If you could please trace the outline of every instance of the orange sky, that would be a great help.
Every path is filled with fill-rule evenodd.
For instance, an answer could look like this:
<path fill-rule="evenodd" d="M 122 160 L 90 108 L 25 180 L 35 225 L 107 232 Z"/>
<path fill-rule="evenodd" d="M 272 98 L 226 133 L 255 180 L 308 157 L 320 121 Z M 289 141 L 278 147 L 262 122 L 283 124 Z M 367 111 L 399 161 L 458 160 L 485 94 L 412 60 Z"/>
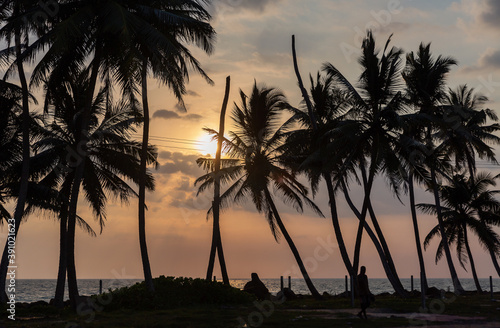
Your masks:
<path fill-rule="evenodd" d="M 355 1 L 245 0 L 238 1 L 220 0 L 214 8 L 214 26 L 219 36 L 215 52 L 210 58 L 194 50 L 206 71 L 215 82 L 215 86 L 209 86 L 199 77 L 192 77 L 186 102 L 189 113 L 180 113 L 170 92 L 151 79 L 149 90 L 152 113 L 151 136 L 200 140 L 203 127 L 216 128 L 227 74 L 232 76 L 231 102 L 237 101 L 240 88 L 247 92 L 254 81 L 281 88 L 294 106 L 299 104 L 300 98 L 293 70 L 290 52 L 291 35 L 296 33 L 301 72 L 306 82 L 309 71 L 314 75 L 324 61 L 328 61 L 339 67 L 353 82 L 359 73 L 354 55 L 345 56 L 346 45 L 359 46 L 357 31 L 377 22 L 375 33 L 380 45 L 394 31 L 393 45 L 415 51 L 420 41 L 432 42 L 435 54 L 454 55 L 461 64 L 450 74 L 450 86 L 466 83 L 491 97 L 490 108 L 500 108 L 500 59 L 498 39 L 500 35 L 500 8 L 494 0 L 473 1 L 400 1 L 398 7 L 389 7 L 390 1 Z M 155 174 L 157 185 L 156 193 L 148 195 L 147 236 L 153 275 L 205 277 L 211 238 L 211 223 L 204 218 L 210 202 L 210 194 L 195 198 L 194 179 L 203 173 L 194 163 L 200 151 L 171 148 L 188 146 L 160 141 L 159 146 L 161 166 Z M 295 262 L 285 241 L 278 244 L 274 241 L 265 219 L 248 204 L 225 211 L 221 219 L 223 242 L 229 274 L 231 278 L 248 278 L 251 272 L 258 272 L 261 277 L 276 278 L 290 272 L 297 277 Z M 133 200 L 128 207 L 111 202 L 107 208 L 108 220 L 102 235 L 92 238 L 79 231 L 76 248 L 78 278 L 142 278 L 142 273 L 137 232 L 137 202 Z M 316 278 L 339 278 L 346 274 L 337 248 L 330 219 L 321 219 L 310 213 L 300 215 L 281 204 L 282 216 L 312 276 Z M 20 229 L 17 246 L 18 278 L 56 278 L 58 255 L 58 223 L 51 219 L 32 216 Z M 376 184 L 373 195 L 374 205 L 394 256 L 401 277 L 417 276 L 419 271 L 409 210 L 391 196 L 381 179 Z M 350 254 L 352 254 L 357 223 L 343 201 L 339 200 L 342 227 Z M 368 266 L 371 277 L 385 277 L 370 240 L 364 239 L 361 264 Z M 438 266 L 434 264 L 436 241 L 425 254 L 429 277 L 449 277 L 444 259 Z M 489 256 L 474 243 L 473 248 L 479 276 L 484 277 L 495 274 Z M 420 215 L 422 236 L 437 222 L 435 218 Z M 316 200 L 326 215 L 328 210 L 325 192 L 321 190 Z M 79 213 L 97 229 L 84 202 L 79 206 Z M 428 196 L 419 190 L 417 202 L 428 201 Z M 353 187 L 353 198 L 360 204 L 360 191 Z M 460 277 L 471 277 L 461 269 L 455 260 Z M 5 241 L 5 228 L 0 238 L 1 246 Z M 217 265 L 215 275 L 221 276 Z M 497 15 L 495 21 L 489 15 Z"/>

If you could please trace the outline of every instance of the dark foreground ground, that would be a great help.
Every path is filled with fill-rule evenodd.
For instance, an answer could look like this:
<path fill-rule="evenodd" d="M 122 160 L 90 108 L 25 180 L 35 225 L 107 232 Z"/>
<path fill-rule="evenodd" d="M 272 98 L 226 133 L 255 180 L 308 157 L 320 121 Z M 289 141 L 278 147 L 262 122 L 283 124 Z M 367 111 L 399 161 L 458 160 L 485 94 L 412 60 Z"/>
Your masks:
<path fill-rule="evenodd" d="M 428 310 L 421 310 L 419 297 L 404 299 L 389 295 L 378 295 L 374 304 L 369 308 L 367 321 L 356 317 L 357 308 L 352 308 L 349 300 L 341 297 L 327 297 L 321 302 L 308 297 L 283 302 L 275 301 L 255 301 L 247 305 L 225 306 L 218 305 L 190 306 L 167 310 L 131 310 L 119 309 L 111 311 L 106 310 L 105 300 L 96 301 L 93 308 L 82 309 L 78 315 L 68 308 L 61 310 L 44 304 L 16 305 L 16 321 L 7 320 L 8 313 L 4 312 L 0 320 L 0 327 L 130 327 L 293 327 L 446 327 L 500 327 L 500 301 L 492 300 L 490 294 L 470 294 L 459 296 L 447 292 L 440 297 L 427 299 Z M 495 294 L 494 298 L 500 300 L 500 294 Z"/>

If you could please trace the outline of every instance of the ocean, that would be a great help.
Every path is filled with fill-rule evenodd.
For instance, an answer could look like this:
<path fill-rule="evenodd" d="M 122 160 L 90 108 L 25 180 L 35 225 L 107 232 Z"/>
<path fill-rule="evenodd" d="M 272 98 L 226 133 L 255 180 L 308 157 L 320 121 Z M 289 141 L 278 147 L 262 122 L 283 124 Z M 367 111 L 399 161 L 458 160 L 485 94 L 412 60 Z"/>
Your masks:
<path fill-rule="evenodd" d="M 55 279 L 46 280 L 18 279 L 16 282 L 16 302 L 33 302 L 42 300 L 47 302 L 54 297 L 56 283 Z M 331 295 L 339 294 L 345 291 L 345 279 L 312 279 L 315 286 L 320 293 L 326 292 Z M 79 291 L 81 295 L 91 295 L 99 293 L 99 279 L 82 279 L 78 281 Z M 394 291 L 387 279 L 369 279 L 369 286 L 372 293 L 379 294 L 386 292 L 392 293 Z M 136 279 L 103 279 L 103 291 L 132 285 L 140 281 Z M 453 285 L 451 279 L 428 279 L 429 286 L 436 287 L 440 289 L 453 291 Z M 303 279 L 296 278 L 291 281 L 292 290 L 297 294 L 302 294 L 306 295 L 310 293 Z M 261 279 L 272 294 L 276 294 L 280 289 L 280 279 Z M 461 283 L 465 290 L 475 290 L 475 285 L 473 279 L 460 279 Z M 230 281 L 232 286 L 242 289 L 249 279 L 234 279 Z M 481 287 L 486 291 L 490 291 L 490 284 L 489 279 L 480 279 Z M 493 278 L 493 292 L 500 292 L 500 278 Z M 409 291 L 411 287 L 411 279 L 401 279 L 403 286 Z M 414 281 L 414 289 L 420 290 L 420 280 L 415 278 Z M 288 281 L 285 277 L 284 284 L 286 288 L 288 285 Z M 66 299 L 68 299 L 67 288 L 66 289 Z"/>

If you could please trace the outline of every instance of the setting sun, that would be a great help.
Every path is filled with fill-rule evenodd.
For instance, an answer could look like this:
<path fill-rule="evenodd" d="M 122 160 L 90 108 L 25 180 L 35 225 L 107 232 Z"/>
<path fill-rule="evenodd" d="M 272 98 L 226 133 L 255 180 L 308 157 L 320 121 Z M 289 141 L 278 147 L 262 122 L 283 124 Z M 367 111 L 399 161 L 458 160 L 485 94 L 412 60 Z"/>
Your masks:
<path fill-rule="evenodd" d="M 205 133 L 204 133 L 197 138 L 198 142 L 196 148 L 204 155 L 210 155 L 211 157 L 215 157 L 217 149 L 217 141 L 212 139 L 212 136 Z"/>

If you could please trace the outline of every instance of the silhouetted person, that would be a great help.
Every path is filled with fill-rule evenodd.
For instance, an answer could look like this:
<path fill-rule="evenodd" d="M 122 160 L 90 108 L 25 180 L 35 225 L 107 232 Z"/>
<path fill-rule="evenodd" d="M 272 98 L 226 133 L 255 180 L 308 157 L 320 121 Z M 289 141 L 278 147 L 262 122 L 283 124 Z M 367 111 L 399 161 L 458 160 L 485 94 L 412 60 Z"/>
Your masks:
<path fill-rule="evenodd" d="M 243 290 L 249 293 L 253 294 L 260 300 L 268 299 L 270 295 L 270 294 L 267 288 L 259 278 L 257 274 L 258 273 L 252 273 L 251 276 L 251 281 L 245 284 Z"/>
<path fill-rule="evenodd" d="M 369 289 L 368 282 L 368 278 L 366 274 L 366 268 L 365 266 L 361 266 L 360 271 L 360 273 L 357 278 L 358 282 L 358 294 L 360 298 L 361 302 L 361 310 L 358 314 L 358 317 L 367 319 L 366 310 L 369 306 L 372 295 Z"/>

